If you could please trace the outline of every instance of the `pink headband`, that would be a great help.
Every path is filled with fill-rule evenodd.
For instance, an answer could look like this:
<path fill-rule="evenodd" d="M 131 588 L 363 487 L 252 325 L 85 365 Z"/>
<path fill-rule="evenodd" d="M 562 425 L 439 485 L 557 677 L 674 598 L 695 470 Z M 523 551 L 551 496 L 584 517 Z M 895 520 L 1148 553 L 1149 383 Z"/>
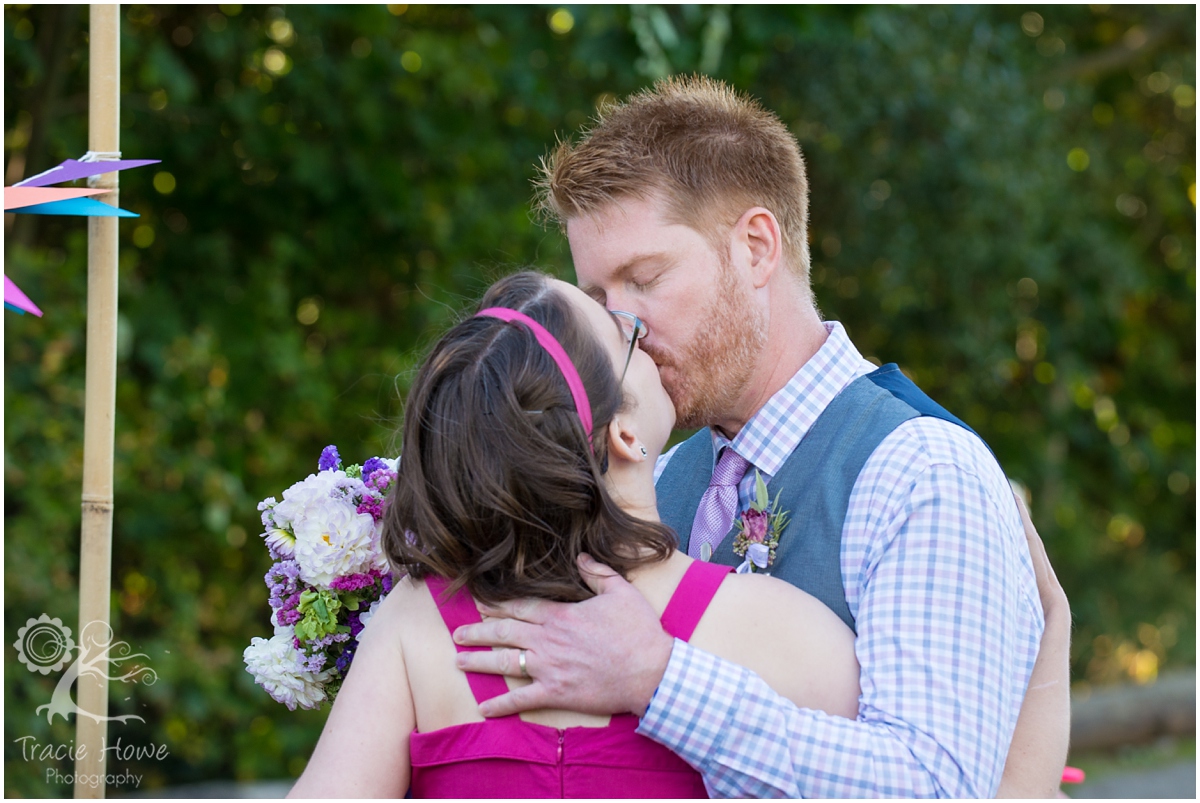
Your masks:
<path fill-rule="evenodd" d="M 575 367 L 564 349 L 554 336 L 539 323 L 523 313 L 508 308 L 492 307 L 478 311 L 475 317 L 493 317 L 509 322 L 524 324 L 532 331 L 538 342 L 555 361 L 567 383 L 571 393 L 586 436 L 590 443 L 593 426 L 590 404 L 582 381 Z"/>

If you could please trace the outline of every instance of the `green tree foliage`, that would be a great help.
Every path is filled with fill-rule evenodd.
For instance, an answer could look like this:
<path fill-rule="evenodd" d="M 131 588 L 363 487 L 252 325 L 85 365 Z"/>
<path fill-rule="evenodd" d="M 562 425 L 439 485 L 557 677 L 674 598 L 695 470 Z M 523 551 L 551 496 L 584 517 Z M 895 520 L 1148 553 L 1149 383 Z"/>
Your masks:
<path fill-rule="evenodd" d="M 814 286 L 824 314 L 844 322 L 865 354 L 900 365 L 986 437 L 1009 472 L 1032 488 L 1035 517 L 1076 612 L 1073 670 L 1080 683 L 1152 678 L 1157 666 L 1194 664 L 1195 524 L 1195 10 L 1189 7 L 800 8 L 777 6 L 710 7 L 134 6 L 122 6 L 122 149 L 128 158 L 162 158 L 162 165 L 121 174 L 121 205 L 142 215 L 122 223 L 112 619 L 117 636 L 149 655 L 158 683 L 112 688 L 112 711 L 146 718 L 109 729 L 126 742 L 168 744 L 166 760 L 109 763 L 144 775 L 143 787 L 233 777 L 246 780 L 298 774 L 324 721 L 320 712 L 288 712 L 254 687 L 241 662 L 242 647 L 269 628 L 255 503 L 313 470 L 321 447 L 335 441 L 351 462 L 388 450 L 403 391 L 426 346 L 498 273 L 526 263 L 571 276 L 564 238 L 532 222 L 527 201 L 535 164 L 557 137 L 575 134 L 601 104 L 672 72 L 704 70 L 760 97 L 799 137 L 811 170 Z M 44 612 L 75 625 L 86 291 L 86 228 L 77 218 L 7 217 L 5 271 L 47 312 L 43 319 L 5 315 L 5 624 L 10 645 L 26 619 Z M 5 184 L 86 151 L 87 10 L 84 6 L 5 6 Z M 70 771 L 70 761 L 24 761 L 14 738 L 69 744 L 74 726 L 34 716 L 56 679 L 28 672 L 5 648 L 6 793 L 69 795 L 43 778 L 48 767 Z"/>

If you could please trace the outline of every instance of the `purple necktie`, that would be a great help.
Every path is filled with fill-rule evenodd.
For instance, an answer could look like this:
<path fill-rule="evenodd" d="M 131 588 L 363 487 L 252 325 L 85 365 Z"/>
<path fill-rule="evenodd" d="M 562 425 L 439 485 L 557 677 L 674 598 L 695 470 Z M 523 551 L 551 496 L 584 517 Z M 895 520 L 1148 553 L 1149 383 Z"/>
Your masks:
<path fill-rule="evenodd" d="M 700 502 L 693 522 L 688 551 L 689 556 L 696 559 L 704 559 L 711 556 L 731 528 L 738 503 L 738 484 L 745 474 L 750 464 L 730 447 L 726 447 L 722 452 L 714 469 L 710 483 Z M 706 556 L 703 548 L 706 544 L 711 550 Z"/>

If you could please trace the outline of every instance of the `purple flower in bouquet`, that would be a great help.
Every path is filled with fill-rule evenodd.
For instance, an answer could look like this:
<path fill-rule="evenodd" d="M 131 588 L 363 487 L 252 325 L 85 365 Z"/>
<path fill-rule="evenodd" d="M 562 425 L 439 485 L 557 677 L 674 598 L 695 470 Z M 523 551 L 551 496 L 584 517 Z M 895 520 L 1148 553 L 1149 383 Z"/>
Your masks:
<path fill-rule="evenodd" d="M 336 470 L 341 467 L 341 458 L 335 445 L 329 445 L 323 449 L 319 459 L 318 471 Z"/>
<path fill-rule="evenodd" d="M 373 496 L 364 496 L 362 501 L 356 508 L 356 513 L 370 515 L 374 521 L 378 522 L 382 520 L 384 503 L 383 500 Z"/>
<path fill-rule="evenodd" d="M 326 648 L 333 645 L 351 641 L 352 637 L 348 631 L 336 633 L 329 633 L 306 644 L 302 643 L 298 638 L 294 638 L 293 643 L 297 650 L 303 650 L 306 648 L 310 650 L 317 650 Z"/>
<path fill-rule="evenodd" d="M 284 607 L 286 600 L 297 593 L 299 570 L 298 564 L 293 560 L 286 560 L 275 563 L 264 577 L 264 581 L 268 587 L 270 593 L 269 602 L 272 608 L 278 609 Z"/>
<path fill-rule="evenodd" d="M 300 598 L 299 566 L 295 560 L 284 560 L 273 565 L 264 578 L 269 591 L 269 604 L 273 610 L 273 622 L 276 627 L 287 627 L 294 624 L 303 617 L 298 609 Z"/>
<path fill-rule="evenodd" d="M 322 671 L 327 661 L 327 656 L 322 652 L 318 652 L 306 656 L 299 662 L 301 667 L 306 671 L 316 674 Z"/>
<path fill-rule="evenodd" d="M 368 480 L 376 471 L 383 470 L 387 470 L 389 467 L 386 461 L 377 457 L 372 457 L 365 462 L 362 467 L 362 476 L 364 480 Z"/>
<path fill-rule="evenodd" d="M 275 615 L 275 620 L 277 626 L 286 628 L 295 625 L 295 623 L 304 617 L 298 609 L 300 594 L 294 594 L 289 597 L 284 606 L 276 610 Z"/>
<path fill-rule="evenodd" d="M 269 530 L 275 527 L 273 513 L 273 508 L 277 505 L 277 501 L 275 497 L 269 497 L 258 504 L 257 508 L 261 513 L 261 518 L 262 524 L 265 530 Z"/>
<path fill-rule="evenodd" d="M 335 664 L 335 669 L 338 673 L 345 674 L 348 670 L 354 656 L 355 649 L 349 648 L 341 653 Z"/>
<path fill-rule="evenodd" d="M 361 616 L 360 612 L 352 612 L 349 616 L 348 624 L 349 624 L 351 637 L 356 641 L 364 627 L 361 621 Z"/>
<path fill-rule="evenodd" d="M 331 590 L 348 591 L 355 591 L 372 586 L 385 575 L 383 572 L 374 569 L 364 573 L 353 574 L 334 579 L 330 584 Z"/>

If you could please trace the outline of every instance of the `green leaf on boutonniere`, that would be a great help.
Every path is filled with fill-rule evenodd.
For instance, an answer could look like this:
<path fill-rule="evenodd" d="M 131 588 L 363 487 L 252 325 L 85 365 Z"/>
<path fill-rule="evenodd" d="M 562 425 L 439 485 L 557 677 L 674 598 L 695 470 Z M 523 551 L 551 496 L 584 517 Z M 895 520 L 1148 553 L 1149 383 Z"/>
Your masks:
<path fill-rule="evenodd" d="M 767 487 L 760 473 L 756 469 L 756 497 L 754 506 L 754 510 L 763 511 L 767 510 L 769 502 Z"/>

